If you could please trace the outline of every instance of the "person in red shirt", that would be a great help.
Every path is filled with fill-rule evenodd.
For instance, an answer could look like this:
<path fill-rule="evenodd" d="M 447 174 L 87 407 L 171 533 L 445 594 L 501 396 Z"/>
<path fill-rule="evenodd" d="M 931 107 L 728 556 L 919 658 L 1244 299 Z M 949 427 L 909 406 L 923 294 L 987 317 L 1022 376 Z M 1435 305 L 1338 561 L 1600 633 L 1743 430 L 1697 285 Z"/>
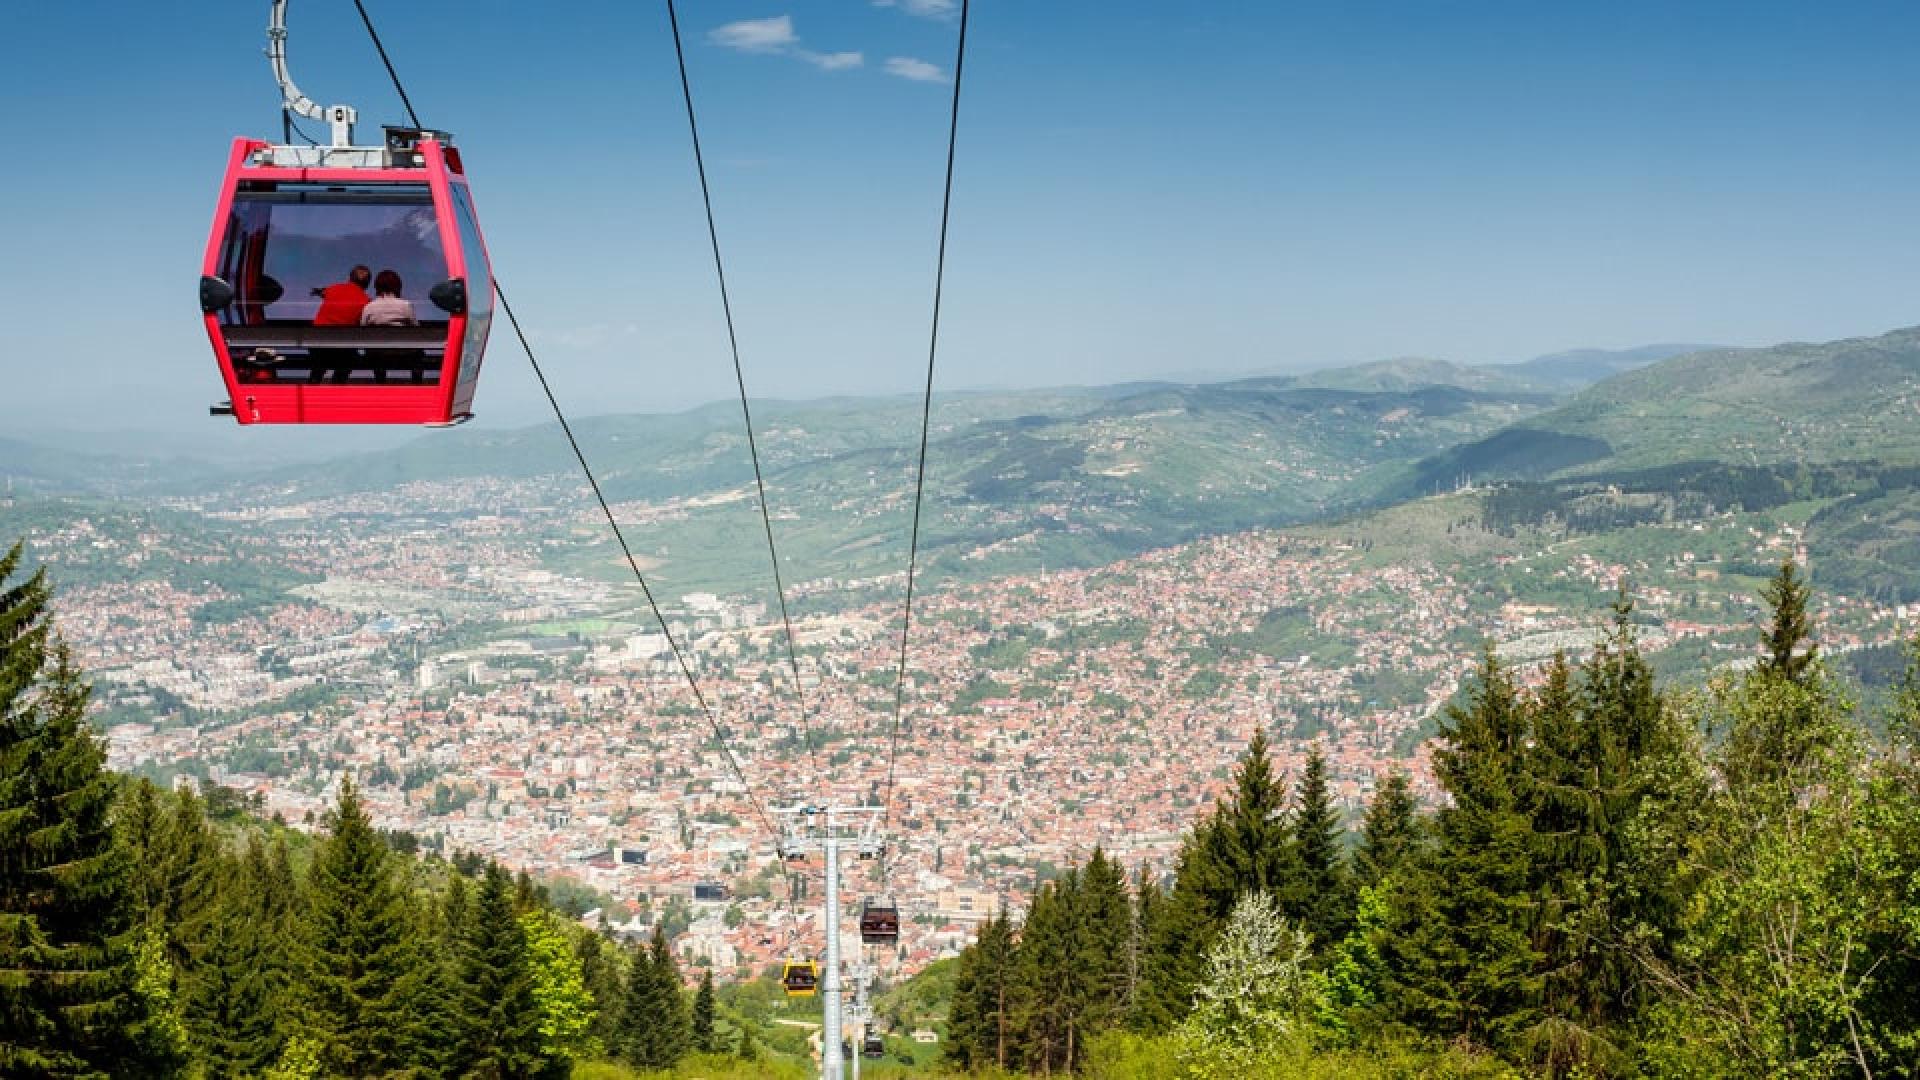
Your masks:
<path fill-rule="evenodd" d="M 359 326 L 362 309 L 369 303 L 367 288 L 373 277 L 371 270 L 366 265 L 356 265 L 350 270 L 347 280 L 315 290 L 321 301 L 313 321 L 314 326 Z"/>
<path fill-rule="evenodd" d="M 372 279 L 370 267 L 356 264 L 349 272 L 347 279 L 312 291 L 321 299 L 313 321 L 315 327 L 359 327 L 362 312 L 369 302 L 367 288 Z M 309 350 L 313 381 L 317 382 L 325 378 L 334 383 L 349 383 L 359 356 L 358 349 L 316 347 Z"/>

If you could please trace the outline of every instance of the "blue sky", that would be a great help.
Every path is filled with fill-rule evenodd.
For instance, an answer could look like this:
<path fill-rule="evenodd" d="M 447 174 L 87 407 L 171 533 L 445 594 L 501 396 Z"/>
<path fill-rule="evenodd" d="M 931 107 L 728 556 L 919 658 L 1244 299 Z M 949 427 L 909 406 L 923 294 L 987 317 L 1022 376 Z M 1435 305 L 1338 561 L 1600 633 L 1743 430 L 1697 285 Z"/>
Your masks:
<path fill-rule="evenodd" d="M 1920 7 L 1893 3 L 1204 3 L 979 0 L 971 16 L 940 387 L 1105 383 L 1161 375 L 1289 370 L 1412 354 L 1475 362 L 1519 359 L 1564 348 L 1682 340 L 1754 344 L 1866 334 L 1913 323 L 1920 282 L 1920 78 L 1910 66 Z M 72 0 L 11 11 L 0 64 L 11 146 L 1 202 L 0 423 L 198 425 L 220 389 L 190 298 L 225 149 L 233 135 L 277 132 L 276 93 L 261 53 L 268 3 L 153 4 Z M 657 411 L 728 397 L 733 389 L 663 3 L 367 0 L 426 123 L 458 133 L 498 271 L 573 411 Z M 906 392 L 916 388 L 924 356 L 955 21 L 939 0 L 687 1 L 680 10 L 751 389 L 763 396 Z M 293 74 L 314 98 L 357 104 L 368 134 L 402 113 L 347 0 L 300 0 L 291 10 Z M 509 336 L 496 333 L 476 409 L 486 424 L 532 422 L 544 407 Z"/>

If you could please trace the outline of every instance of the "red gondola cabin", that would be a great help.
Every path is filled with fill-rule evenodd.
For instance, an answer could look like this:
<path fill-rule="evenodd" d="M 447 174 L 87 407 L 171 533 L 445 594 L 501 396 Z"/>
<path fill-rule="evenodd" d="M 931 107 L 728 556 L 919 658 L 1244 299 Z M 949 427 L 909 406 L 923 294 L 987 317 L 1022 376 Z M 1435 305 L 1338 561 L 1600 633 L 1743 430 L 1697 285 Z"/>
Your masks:
<path fill-rule="evenodd" d="M 383 147 L 293 147 L 244 138 L 236 140 L 229 160 L 202 269 L 199 298 L 208 334 L 230 398 L 213 412 L 232 415 L 242 424 L 450 424 L 468 420 L 494 304 L 490 268 L 459 154 L 443 133 L 390 128 Z"/>
<path fill-rule="evenodd" d="M 899 939 L 899 910 L 890 898 L 867 898 L 862 905 L 859 924 L 863 943 L 870 945 L 896 945 Z"/>

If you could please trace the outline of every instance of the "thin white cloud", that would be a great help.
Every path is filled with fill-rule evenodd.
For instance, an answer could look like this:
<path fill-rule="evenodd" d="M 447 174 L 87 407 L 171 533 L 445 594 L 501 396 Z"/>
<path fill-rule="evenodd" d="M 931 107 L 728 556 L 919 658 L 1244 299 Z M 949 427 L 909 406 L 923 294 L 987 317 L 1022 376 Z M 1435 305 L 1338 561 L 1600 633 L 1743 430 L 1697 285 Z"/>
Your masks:
<path fill-rule="evenodd" d="M 885 61 L 884 68 L 887 73 L 912 81 L 938 83 L 947 81 L 947 76 L 939 66 L 920 59 L 905 57 L 892 57 Z"/>
<path fill-rule="evenodd" d="M 769 18 L 737 21 L 720 26 L 709 33 L 708 39 L 716 45 L 748 52 L 784 52 L 799 43 L 789 15 Z"/>
<path fill-rule="evenodd" d="M 538 334 L 542 341 L 564 348 L 579 349 L 593 349 L 602 348 L 624 341 L 635 339 L 640 335 L 640 326 L 632 323 L 582 323 L 563 330 Z"/>
<path fill-rule="evenodd" d="M 822 70 L 835 71 L 863 66 L 864 55 L 857 51 L 819 52 L 801 47 L 791 16 L 783 16 L 739 21 L 723 25 L 709 32 L 708 40 L 715 45 L 744 52 L 792 56 Z"/>
<path fill-rule="evenodd" d="M 886 8 L 897 7 L 912 15 L 925 18 L 944 19 L 953 15 L 957 8 L 956 0 L 873 0 L 874 6 Z"/>
<path fill-rule="evenodd" d="M 854 51 L 827 53 L 819 53 L 801 49 L 795 54 L 801 59 L 823 70 L 835 71 L 863 66 L 864 58 L 862 52 Z"/>

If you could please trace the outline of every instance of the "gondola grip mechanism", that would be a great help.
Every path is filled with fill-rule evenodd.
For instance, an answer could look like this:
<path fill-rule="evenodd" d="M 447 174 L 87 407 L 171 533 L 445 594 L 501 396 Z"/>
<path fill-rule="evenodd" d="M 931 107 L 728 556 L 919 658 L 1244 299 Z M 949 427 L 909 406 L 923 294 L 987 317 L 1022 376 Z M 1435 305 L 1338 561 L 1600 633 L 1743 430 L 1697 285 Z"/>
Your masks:
<path fill-rule="evenodd" d="M 268 31 L 269 44 L 266 51 L 283 96 L 283 107 L 290 112 L 309 119 L 326 121 L 329 125 L 331 146 L 343 148 L 352 146 L 353 126 L 357 119 L 357 112 L 353 107 L 342 104 L 323 107 L 304 94 L 291 79 L 286 61 L 286 14 L 287 0 L 273 0 L 271 19 Z"/>

